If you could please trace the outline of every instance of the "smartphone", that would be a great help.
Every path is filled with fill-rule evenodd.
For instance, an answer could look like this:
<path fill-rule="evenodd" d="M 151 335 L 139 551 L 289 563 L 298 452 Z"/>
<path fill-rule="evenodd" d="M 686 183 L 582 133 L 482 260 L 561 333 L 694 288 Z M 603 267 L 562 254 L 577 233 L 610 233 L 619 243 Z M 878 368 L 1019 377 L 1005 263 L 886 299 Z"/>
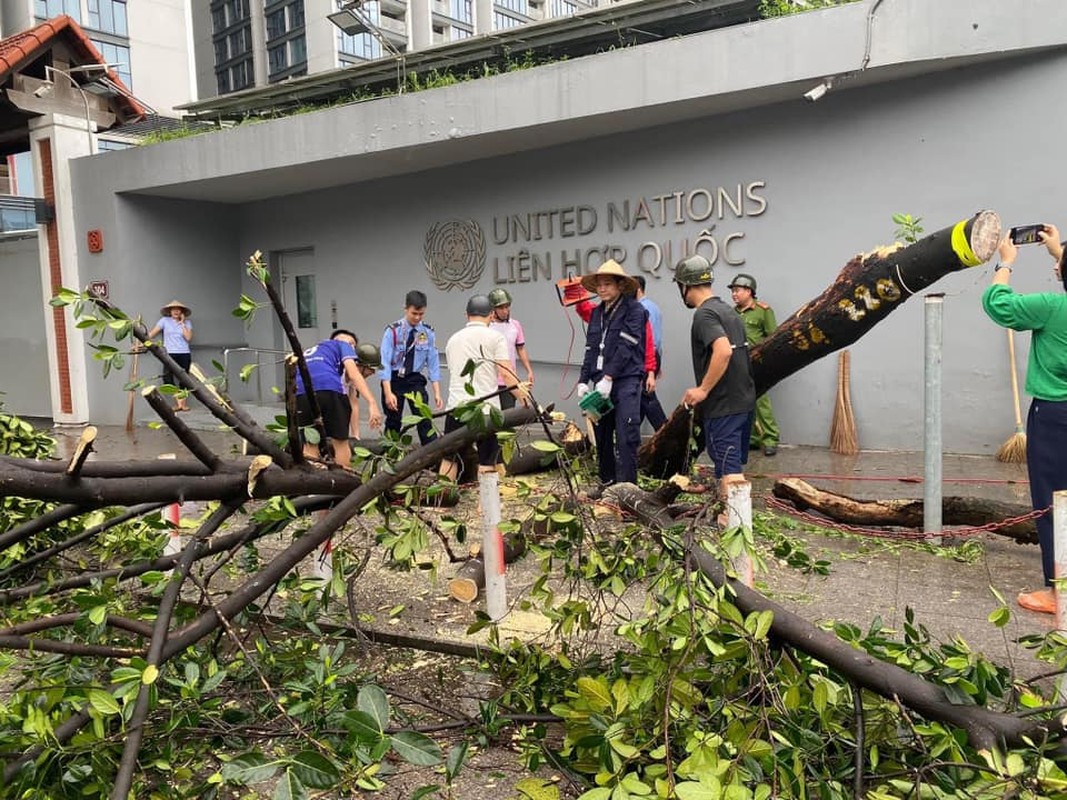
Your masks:
<path fill-rule="evenodd" d="M 1040 243 L 1038 234 L 1044 231 L 1045 226 L 1042 224 L 1029 225 L 1019 226 L 1011 228 L 1009 234 L 1011 242 L 1016 245 Z"/>

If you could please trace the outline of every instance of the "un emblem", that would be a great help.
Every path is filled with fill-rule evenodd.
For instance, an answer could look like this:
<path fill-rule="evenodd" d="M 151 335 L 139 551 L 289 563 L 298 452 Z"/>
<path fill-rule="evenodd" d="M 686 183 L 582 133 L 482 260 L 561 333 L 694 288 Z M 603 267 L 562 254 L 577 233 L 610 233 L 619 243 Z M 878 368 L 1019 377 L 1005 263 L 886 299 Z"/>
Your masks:
<path fill-rule="evenodd" d="M 480 225 L 473 220 L 450 220 L 434 224 L 427 232 L 424 247 L 426 269 L 437 288 L 446 291 L 456 288 L 463 290 L 473 287 L 481 276 L 485 266 L 486 248 L 485 237 Z"/>

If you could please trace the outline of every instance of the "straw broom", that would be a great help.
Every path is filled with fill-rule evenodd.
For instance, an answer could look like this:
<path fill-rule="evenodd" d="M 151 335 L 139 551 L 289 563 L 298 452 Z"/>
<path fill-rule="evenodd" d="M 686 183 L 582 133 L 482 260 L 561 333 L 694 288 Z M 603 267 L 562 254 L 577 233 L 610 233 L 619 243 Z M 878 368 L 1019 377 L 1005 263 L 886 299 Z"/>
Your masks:
<path fill-rule="evenodd" d="M 848 349 L 839 353 L 837 392 L 836 401 L 832 420 L 830 436 L 830 448 L 832 452 L 845 455 L 853 455 L 859 453 L 859 448 L 857 435 L 850 396 L 850 357 Z"/>
<path fill-rule="evenodd" d="M 1020 403 L 1013 330 L 1007 328 L 1009 347 L 1009 358 L 1016 430 L 1014 434 L 1000 447 L 995 456 L 996 460 L 1008 463 L 1021 463 L 1026 461 L 1026 436 L 1022 421 Z"/>

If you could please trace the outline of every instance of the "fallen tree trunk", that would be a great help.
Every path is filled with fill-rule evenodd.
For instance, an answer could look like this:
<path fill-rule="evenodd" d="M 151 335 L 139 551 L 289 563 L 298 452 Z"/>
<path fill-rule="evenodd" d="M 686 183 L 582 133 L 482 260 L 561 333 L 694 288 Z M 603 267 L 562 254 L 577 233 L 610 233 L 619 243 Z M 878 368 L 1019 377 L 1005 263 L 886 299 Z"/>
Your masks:
<path fill-rule="evenodd" d="M 922 528 L 924 503 L 922 499 L 859 500 L 817 488 L 798 478 L 785 478 L 777 480 L 772 490 L 775 497 L 791 502 L 799 511 L 813 509 L 834 521 L 850 524 Z M 942 516 L 944 525 L 961 526 L 980 526 L 1027 515 L 1031 510 L 1030 506 L 1006 503 L 982 498 L 953 496 L 942 499 Z M 1037 544 L 1036 526 L 1032 518 L 991 530 L 1025 544 Z"/>
<path fill-rule="evenodd" d="M 984 263 L 993 256 L 999 243 L 1001 222 L 994 211 L 981 211 L 972 217 L 936 232 L 910 245 L 883 248 L 853 257 L 825 291 L 782 322 L 770 336 L 751 349 L 752 369 L 757 395 L 763 394 L 790 375 L 831 353 L 854 343 L 910 297 L 951 273 Z M 639 451 L 639 465 L 643 459 L 649 474 L 664 475 L 670 465 L 684 463 L 685 457 L 674 437 L 662 429 Z"/>
<path fill-rule="evenodd" d="M 928 719 L 946 723 L 964 730 L 975 748 L 992 750 L 1006 743 L 1011 746 L 1024 746 L 1028 742 L 1062 738 L 1067 730 L 1062 721 L 1019 717 L 978 706 L 955 705 L 941 688 L 898 666 L 880 661 L 819 628 L 756 591 L 730 578 L 720 562 L 698 545 L 688 550 L 689 559 L 719 587 L 726 586 L 733 595 L 733 602 L 744 615 L 768 610 L 774 613 L 769 635 L 780 644 L 811 655 L 861 687 L 898 702 Z M 632 484 L 618 484 L 605 490 L 605 498 L 630 511 L 659 534 L 677 524 L 668 513 L 662 500 Z"/>

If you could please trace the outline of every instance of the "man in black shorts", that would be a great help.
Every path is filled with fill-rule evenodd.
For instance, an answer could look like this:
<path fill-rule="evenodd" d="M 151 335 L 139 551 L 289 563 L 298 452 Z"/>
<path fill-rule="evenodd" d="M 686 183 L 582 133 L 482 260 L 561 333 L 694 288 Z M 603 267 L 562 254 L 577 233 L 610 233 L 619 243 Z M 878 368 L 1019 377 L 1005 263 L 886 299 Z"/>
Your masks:
<path fill-rule="evenodd" d="M 692 356 L 696 385 L 686 390 L 681 402 L 689 408 L 701 408 L 707 451 L 714 465 L 716 478 L 720 481 L 721 500 L 725 500 L 730 483 L 744 481 L 743 466 L 747 461 L 754 408 L 756 399 L 743 320 L 733 307 L 714 295 L 712 290 L 713 272 L 709 261 L 704 256 L 694 255 L 679 262 L 674 273 L 683 301 L 688 308 L 695 308 L 691 329 Z"/>
<path fill-rule="evenodd" d="M 348 468 L 351 462 L 349 435 L 351 408 L 345 385 L 346 379 L 367 402 L 370 428 L 379 428 L 382 422 L 382 415 L 379 406 L 370 393 L 363 375 L 358 367 L 358 360 L 354 347 L 357 338 L 349 331 L 339 328 L 327 339 L 304 351 L 304 358 L 307 364 L 315 397 L 321 410 L 324 426 L 337 463 Z M 302 378 L 298 371 L 297 388 L 298 423 L 303 428 L 314 425 L 314 417 Z M 318 459 L 321 455 L 319 445 L 304 441 L 304 455 L 310 459 Z"/>

